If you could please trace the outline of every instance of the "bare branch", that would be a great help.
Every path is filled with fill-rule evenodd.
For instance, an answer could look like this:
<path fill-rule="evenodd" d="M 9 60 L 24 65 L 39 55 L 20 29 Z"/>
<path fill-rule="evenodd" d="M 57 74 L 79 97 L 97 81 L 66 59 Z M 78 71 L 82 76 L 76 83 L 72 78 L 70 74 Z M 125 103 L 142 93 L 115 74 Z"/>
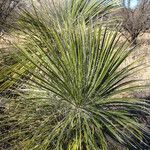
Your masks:
<path fill-rule="evenodd" d="M 122 24 L 123 32 L 127 32 L 128 33 L 128 37 L 130 37 L 130 41 L 136 44 L 137 38 L 139 35 L 145 32 L 146 32 L 146 30 L 150 29 L 150 0 L 140 0 L 138 6 L 133 9 L 132 9 L 129 7 L 123 7 L 118 13 L 120 17 L 121 15 L 122 20 Z M 130 5 L 130 0 L 129 0 L 128 5 Z"/>

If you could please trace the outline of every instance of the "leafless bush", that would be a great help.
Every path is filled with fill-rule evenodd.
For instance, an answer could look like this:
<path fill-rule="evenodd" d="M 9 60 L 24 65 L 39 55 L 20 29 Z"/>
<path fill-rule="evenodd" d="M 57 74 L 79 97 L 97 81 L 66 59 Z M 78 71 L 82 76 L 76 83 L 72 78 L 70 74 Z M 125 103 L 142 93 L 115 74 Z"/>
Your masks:
<path fill-rule="evenodd" d="M 128 1 L 127 7 L 123 7 L 119 13 L 121 15 L 122 21 L 123 32 L 125 32 L 126 37 L 128 37 L 133 44 L 136 44 L 137 42 L 137 37 L 141 34 L 143 33 L 150 28 L 150 0 L 143 0 L 139 1 L 139 4 L 133 9 L 130 8 L 130 0 Z"/>
<path fill-rule="evenodd" d="M 9 28 L 10 28 L 10 27 L 15 21 L 17 17 L 17 13 L 19 6 L 23 4 L 22 1 L 23 0 L 0 0 L 0 32 L 3 33 L 1 32 Z"/>

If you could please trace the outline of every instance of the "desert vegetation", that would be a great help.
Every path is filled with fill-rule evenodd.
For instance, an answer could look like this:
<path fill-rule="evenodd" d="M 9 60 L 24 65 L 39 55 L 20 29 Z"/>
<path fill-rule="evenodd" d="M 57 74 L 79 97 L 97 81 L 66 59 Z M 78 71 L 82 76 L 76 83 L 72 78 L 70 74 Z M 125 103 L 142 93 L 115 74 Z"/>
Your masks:
<path fill-rule="evenodd" d="M 124 21 L 117 16 L 111 17 L 114 13 L 126 8 L 122 8 L 117 1 L 88 0 L 65 0 L 61 1 L 53 0 L 47 0 L 43 1 L 32 1 L 28 9 L 22 7 L 14 21 L 15 22 L 9 30 L 9 34 L 1 36 L 0 72 L 0 148 L 6 150 L 73 150 L 115 150 L 119 149 L 130 150 L 148 150 L 150 145 L 150 131 L 149 127 L 150 105 L 148 98 L 150 95 L 150 82 L 148 64 L 149 66 L 149 33 L 145 33 L 143 39 L 137 35 L 135 40 L 126 40 L 123 33 L 131 34 L 124 29 Z M 118 21 L 123 23 L 121 25 L 116 24 L 116 17 Z M 142 27 L 142 32 L 147 31 Z M 142 13 L 139 9 L 137 13 Z M 15 24 L 17 28 L 13 27 Z"/>

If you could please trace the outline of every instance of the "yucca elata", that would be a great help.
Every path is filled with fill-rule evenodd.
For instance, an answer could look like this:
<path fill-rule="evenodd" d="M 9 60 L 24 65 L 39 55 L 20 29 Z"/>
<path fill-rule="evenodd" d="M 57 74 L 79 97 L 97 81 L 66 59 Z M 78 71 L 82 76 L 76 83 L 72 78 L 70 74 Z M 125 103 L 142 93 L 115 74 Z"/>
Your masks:
<path fill-rule="evenodd" d="M 132 86 L 136 81 L 128 78 L 137 70 L 138 66 L 135 62 L 123 67 L 121 65 L 134 49 L 129 47 L 127 43 L 120 44 L 118 32 L 99 25 L 94 22 L 96 15 L 106 11 L 108 7 L 99 1 L 68 0 L 66 3 L 68 7 L 60 7 L 59 10 L 55 9 L 50 13 L 46 18 L 34 8 L 35 15 L 28 12 L 21 18 L 20 24 L 25 34 L 25 37 L 28 42 L 27 46 L 18 45 L 17 47 L 23 56 L 23 60 L 19 63 L 29 72 L 23 76 L 28 76 L 28 80 L 19 94 L 20 96 L 9 103 L 9 109 L 10 113 L 8 118 L 3 121 L 11 126 L 10 133 L 2 134 L 1 138 L 3 142 L 11 141 L 13 149 L 39 150 L 43 149 L 47 150 L 105 150 L 110 149 L 109 144 L 114 142 L 124 146 L 139 149 L 143 138 L 143 133 L 148 133 L 148 129 L 138 122 L 138 118 L 135 112 L 142 112 L 149 116 L 149 105 L 146 100 L 122 97 L 121 93 L 129 91 L 137 86 Z M 15 73 L 20 76 L 21 74 L 17 69 Z M 101 4 L 105 8 L 99 10 Z M 82 11 L 78 8 L 81 7 Z"/>

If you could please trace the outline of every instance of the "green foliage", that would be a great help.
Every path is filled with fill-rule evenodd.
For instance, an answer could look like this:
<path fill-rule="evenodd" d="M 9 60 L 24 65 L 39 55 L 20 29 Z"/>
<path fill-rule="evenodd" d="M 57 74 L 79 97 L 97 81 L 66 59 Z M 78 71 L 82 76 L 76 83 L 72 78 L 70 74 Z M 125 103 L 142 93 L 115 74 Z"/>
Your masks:
<path fill-rule="evenodd" d="M 1 58 L 0 67 L 0 93 L 5 93 L 6 90 L 14 89 L 18 87 L 17 83 L 20 82 L 21 79 L 26 72 L 26 68 L 21 64 L 24 62 L 28 63 L 28 61 L 24 60 L 24 59 L 19 51 L 15 51 L 17 50 L 11 45 L 10 47 L 7 47 L 0 50 L 0 60 Z M 22 75 L 18 75 L 16 72 L 16 70 L 19 70 L 19 73 Z M 19 56 L 19 60 L 18 58 Z"/>
<path fill-rule="evenodd" d="M 17 63 L 14 56 L 14 52 L 13 49 L 10 53 L 9 49 L 11 48 L 1 48 L 0 51 L 0 61 L 1 59 L 0 64 L 0 88 L 1 86 L 0 91 L 3 91 L 4 84 L 8 85 L 7 84 L 5 81 L 8 79 L 9 74 L 11 73 L 10 66 L 12 67 L 13 65 Z M 10 84 L 9 82 L 8 84 Z M 4 89 L 6 89 L 5 87 Z M 9 81 L 10 83 L 10 80 Z"/>
<path fill-rule="evenodd" d="M 128 56 L 132 53 L 133 49 L 126 43 L 120 45 L 119 41 L 120 37 L 117 32 L 98 25 L 93 16 L 100 13 L 102 9 L 95 9 L 102 3 L 99 1 L 89 1 L 89 3 L 83 3 L 82 12 L 78 7 L 82 6 L 82 0 L 75 1 L 73 0 L 68 0 L 66 4 L 73 4 L 73 7 L 64 7 L 69 15 L 64 17 L 64 11 L 60 9 L 54 9 L 53 13 L 58 15 L 49 15 L 49 20 L 34 9 L 35 15 L 28 12 L 21 18 L 20 24 L 25 35 L 26 41 L 29 43 L 25 46 L 19 44 L 17 48 L 23 56 L 20 63 L 28 72 L 23 76 L 28 77 L 28 81 L 23 86 L 23 88 L 18 90 L 19 97 L 9 102 L 7 106 L 8 110 L 8 117 L 1 117 L 3 127 L 6 124 L 12 127 L 9 133 L 5 132 L 0 136 L 1 142 L 12 143 L 11 147 L 15 149 L 52 150 L 54 149 L 59 150 L 105 150 L 109 149 L 108 145 L 110 141 L 113 143 L 118 143 L 128 148 L 130 147 L 138 149 L 143 139 L 143 134 L 149 132 L 147 128 L 145 128 L 143 124 L 139 123 L 137 114 L 132 112 L 142 112 L 149 116 L 150 111 L 148 102 L 142 99 L 126 98 L 121 96 L 122 92 L 127 92 L 138 86 L 132 84 L 138 82 L 129 78 L 132 74 L 136 72 L 139 66 L 136 61 L 126 66 L 122 66 L 122 64 Z M 70 16 L 76 19 L 80 11 L 82 17 L 74 24 L 69 18 Z M 22 75 L 19 70 L 15 70 L 15 73 L 20 76 Z M 87 24 L 87 16 L 85 12 L 89 12 L 89 19 Z M 74 15 L 74 9 L 79 11 Z M 107 4 L 104 9 L 107 13 Z M 61 19 L 66 17 L 68 19 Z M 91 8 L 91 3 L 93 3 Z"/>

